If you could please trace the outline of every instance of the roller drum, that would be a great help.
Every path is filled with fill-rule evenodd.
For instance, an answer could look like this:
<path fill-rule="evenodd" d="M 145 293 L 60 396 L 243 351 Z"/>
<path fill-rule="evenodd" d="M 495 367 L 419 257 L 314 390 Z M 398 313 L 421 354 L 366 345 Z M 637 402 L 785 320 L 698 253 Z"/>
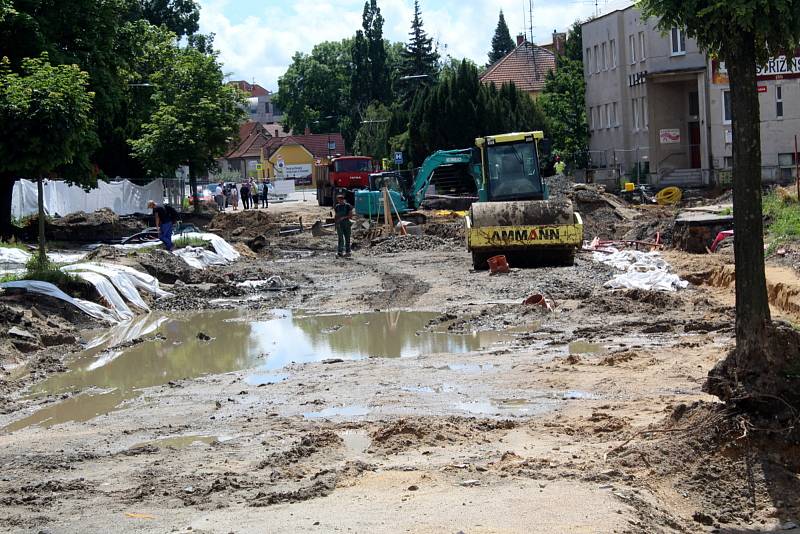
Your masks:
<path fill-rule="evenodd" d="M 569 225 L 574 223 L 574 215 L 572 202 L 568 200 L 549 200 L 545 201 L 482 202 L 473 204 L 471 208 L 472 227 L 517 226 L 556 225 Z"/>

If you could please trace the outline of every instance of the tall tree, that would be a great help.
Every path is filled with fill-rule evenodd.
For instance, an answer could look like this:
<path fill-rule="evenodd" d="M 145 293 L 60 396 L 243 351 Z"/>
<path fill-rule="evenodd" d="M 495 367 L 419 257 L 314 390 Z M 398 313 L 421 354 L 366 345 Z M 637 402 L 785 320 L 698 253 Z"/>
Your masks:
<path fill-rule="evenodd" d="M 481 83 L 477 66 L 473 63 L 464 60 L 455 68 L 446 68 L 441 77 L 441 81 L 434 86 L 422 89 L 414 99 L 409 116 L 408 140 L 410 155 L 415 164 L 421 164 L 425 157 L 435 150 L 465 148 L 473 146 L 475 138 L 485 135 L 530 130 L 548 130 L 546 120 L 541 110 L 534 100 L 511 84 L 505 84 L 499 88 Z"/>
<path fill-rule="evenodd" d="M 352 54 L 353 64 L 353 70 L 351 78 L 351 92 L 356 109 L 355 116 L 373 102 L 388 103 L 391 96 L 388 73 L 386 68 L 387 60 L 386 44 L 383 38 L 383 31 L 384 19 L 377 4 L 377 0 L 368 0 L 364 5 L 362 17 L 362 29 L 357 31 L 354 41 Z"/>
<path fill-rule="evenodd" d="M 502 10 L 499 15 L 499 20 L 491 43 L 492 47 L 488 55 L 489 60 L 488 65 L 491 65 L 498 61 L 515 49 L 515 44 L 512 38 Z"/>
<path fill-rule="evenodd" d="M 355 46 L 353 38 L 335 42 L 324 42 L 314 46 L 310 54 L 296 53 L 287 71 L 278 81 L 278 91 L 273 101 L 284 111 L 283 127 L 301 133 L 307 126 L 315 133 L 330 132 L 332 128 L 341 130 L 348 145 L 351 147 L 355 134 L 350 125 L 353 97 L 351 93 L 351 72 L 355 69 L 350 65 L 356 61 L 353 57 Z M 321 120 L 322 117 L 334 117 L 335 119 Z"/>
<path fill-rule="evenodd" d="M 243 95 L 236 89 L 224 84 L 224 76 L 216 55 L 205 54 L 192 47 L 186 47 L 178 50 L 172 63 L 166 65 L 152 77 L 154 109 L 152 116 L 142 127 L 142 135 L 130 141 L 134 154 L 154 173 L 170 173 L 183 164 L 189 167 L 191 194 L 196 195 L 196 179 L 198 175 L 207 173 L 230 145 L 238 133 L 238 125 L 244 117 L 243 107 L 244 101 Z M 195 208 L 199 210 L 199 204 L 195 202 Z"/>
<path fill-rule="evenodd" d="M 544 89 L 539 102 L 548 120 L 553 137 L 555 154 L 561 157 L 568 164 L 575 168 L 581 168 L 586 165 L 589 134 L 586 114 L 585 95 L 585 84 L 583 63 L 563 57 L 558 60 L 558 68 L 548 73 Z"/>
<path fill-rule="evenodd" d="M 196 33 L 199 28 L 199 6 L 195 0 L 137 0 L 142 14 L 136 18 L 142 18 L 156 26 L 164 26 L 179 37 Z"/>
<path fill-rule="evenodd" d="M 570 60 L 583 62 L 582 26 L 583 22 L 579 21 L 575 21 L 568 31 L 567 39 L 565 47 L 565 57 Z"/>
<path fill-rule="evenodd" d="M 40 260 L 46 260 L 44 245 L 44 225 L 41 180 L 58 168 L 67 168 L 85 176 L 91 176 L 89 155 L 96 145 L 91 109 L 93 94 L 87 89 L 89 76 L 76 65 L 52 65 L 44 53 L 39 59 L 22 59 L 18 72 L 13 72 L 8 58 L 0 59 L 0 185 L 4 189 L 3 196 L 9 197 L 15 179 L 21 175 L 39 180 L 39 216 Z M 3 202 L 0 214 L 0 233 L 4 239 L 10 237 L 10 203 Z"/>
<path fill-rule="evenodd" d="M 414 14 L 411 25 L 411 30 L 409 34 L 409 41 L 405 49 L 402 54 L 403 62 L 402 72 L 404 76 L 428 76 L 432 79 L 436 76 L 438 69 L 439 54 L 434 48 L 433 39 L 427 35 L 422 18 L 419 0 L 415 0 L 414 5 Z"/>
<path fill-rule="evenodd" d="M 800 41 L 800 0 L 731 0 L 699 3 L 695 0 L 641 0 L 640 4 L 646 15 L 659 17 L 659 28 L 668 31 L 680 27 L 703 48 L 726 62 L 730 82 L 733 141 L 734 221 L 736 229 L 734 248 L 736 268 L 736 321 L 737 363 L 733 375 L 739 377 L 747 375 L 747 371 L 779 371 L 770 368 L 765 350 L 770 317 L 764 268 L 762 205 L 760 113 L 755 66 L 770 56 L 794 50 Z"/>

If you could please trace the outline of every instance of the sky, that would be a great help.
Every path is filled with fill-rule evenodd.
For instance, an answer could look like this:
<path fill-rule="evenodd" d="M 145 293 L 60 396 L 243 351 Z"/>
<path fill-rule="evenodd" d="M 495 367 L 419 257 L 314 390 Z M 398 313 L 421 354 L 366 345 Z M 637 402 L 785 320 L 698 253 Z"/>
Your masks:
<path fill-rule="evenodd" d="M 198 0 L 201 7 L 200 32 L 216 34 L 215 45 L 230 79 L 242 79 L 260 84 L 271 91 L 276 91 L 278 78 L 285 73 L 295 52 L 310 52 L 314 44 L 328 40 L 338 40 L 351 36 L 360 28 L 364 0 Z M 438 42 L 440 54 L 460 58 L 469 58 L 479 64 L 485 64 L 500 10 L 503 10 L 513 38 L 528 27 L 524 14 L 530 0 L 420 0 L 425 31 Z M 553 30 L 564 31 L 576 20 L 585 18 L 595 13 L 595 0 L 534 0 L 533 5 L 533 33 L 536 44 L 551 43 Z M 377 0 L 385 21 L 384 37 L 394 41 L 406 42 L 413 13 L 413 0 Z M 597 0 L 599 14 L 605 13 L 629 4 L 627 0 Z"/>

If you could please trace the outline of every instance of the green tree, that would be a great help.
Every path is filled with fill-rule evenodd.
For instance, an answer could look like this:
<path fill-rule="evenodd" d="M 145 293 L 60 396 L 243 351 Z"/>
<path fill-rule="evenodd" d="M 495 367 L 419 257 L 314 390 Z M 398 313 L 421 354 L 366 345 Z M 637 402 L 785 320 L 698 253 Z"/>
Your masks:
<path fill-rule="evenodd" d="M 409 114 L 408 144 L 410 155 L 415 164 L 421 164 L 425 157 L 435 150 L 473 147 L 475 138 L 486 135 L 529 130 L 547 130 L 545 118 L 539 106 L 525 93 L 516 88 L 513 84 L 505 84 L 498 89 L 495 85 L 485 85 L 480 82 L 477 65 L 463 59 L 456 69 L 448 67 L 444 70 L 440 82 L 433 86 L 421 89 L 415 98 Z"/>
<path fill-rule="evenodd" d="M 515 44 L 512 38 L 502 10 L 500 10 L 499 19 L 491 44 L 491 49 L 488 55 L 489 60 L 488 65 L 490 66 L 504 57 L 509 53 L 515 49 Z"/>
<path fill-rule="evenodd" d="M 589 137 L 585 101 L 585 85 L 583 63 L 563 57 L 559 59 L 558 69 L 548 73 L 542 95 L 539 102 L 549 124 L 552 135 L 554 152 L 573 168 L 583 168 L 587 163 L 587 150 Z"/>
<path fill-rule="evenodd" d="M 284 112 L 283 129 L 301 132 L 308 126 L 314 133 L 325 133 L 337 128 L 341 130 L 348 145 L 352 146 L 356 131 L 351 124 L 352 103 L 351 90 L 351 74 L 355 44 L 353 39 L 346 39 L 338 42 L 324 42 L 315 46 L 310 54 L 296 53 L 287 71 L 278 81 L 278 90 L 274 101 Z M 320 119 L 324 117 L 335 117 L 330 121 Z"/>
<path fill-rule="evenodd" d="M 391 96 L 388 73 L 386 69 L 387 57 L 386 45 L 383 38 L 383 31 L 384 19 L 377 4 L 377 0 L 369 0 L 365 3 L 362 18 L 362 29 L 356 32 L 352 48 L 353 71 L 351 75 L 351 92 L 354 104 L 358 110 L 365 110 L 369 104 L 376 101 L 385 104 L 389 102 Z"/>
<path fill-rule="evenodd" d="M 409 41 L 402 54 L 403 63 L 402 72 L 404 76 L 428 76 L 432 79 L 438 74 L 438 68 L 439 54 L 434 48 L 432 38 L 428 36 L 424 29 L 419 0 L 415 0 L 414 5 L 414 14 L 411 25 L 411 30 L 409 34 Z"/>
<path fill-rule="evenodd" d="M 177 49 L 173 61 L 152 75 L 154 111 L 149 120 L 143 124 L 141 136 L 130 141 L 134 153 L 151 172 L 163 174 L 172 173 L 179 165 L 187 165 L 189 169 L 191 195 L 196 194 L 196 177 L 207 172 L 215 166 L 215 160 L 223 155 L 238 134 L 238 126 L 245 116 L 242 108 L 244 101 L 243 95 L 236 89 L 224 84 L 224 76 L 216 55 L 205 54 L 191 47 Z"/>
<path fill-rule="evenodd" d="M 2 195 L 4 200 L 0 209 L 0 234 L 7 239 L 11 234 L 10 221 L 11 193 L 15 179 L 21 175 L 38 179 L 39 197 L 39 261 L 46 262 L 44 234 L 44 212 L 42 202 L 42 180 L 58 169 L 69 169 L 71 173 L 92 176 L 88 156 L 96 145 L 91 109 L 94 94 L 88 91 L 89 76 L 76 65 L 52 65 L 45 53 L 40 58 L 22 60 L 18 72 L 12 71 L 10 60 L 4 56 L 0 62 L 0 183 L 4 190 Z"/>
<path fill-rule="evenodd" d="M 355 154 L 371 156 L 378 160 L 389 157 L 389 130 L 392 113 L 387 107 L 379 103 L 374 103 L 368 107 L 364 114 L 361 124 L 353 145 L 353 151 Z"/>
<path fill-rule="evenodd" d="M 772 55 L 795 50 L 800 40 L 800 0 L 733 0 L 710 2 L 698 2 L 694 0 L 641 0 L 640 5 L 647 16 L 659 17 L 659 28 L 669 32 L 673 27 L 685 29 L 688 36 L 696 39 L 699 46 L 726 62 L 730 82 L 733 140 L 734 222 L 737 231 L 734 246 L 736 269 L 736 331 L 737 353 L 733 376 L 742 377 L 754 369 L 757 376 L 761 371 L 781 372 L 769 364 L 765 349 L 771 319 L 764 270 L 763 223 L 762 218 L 760 109 L 757 89 L 756 66 Z"/>
<path fill-rule="evenodd" d="M 144 19 L 156 26 L 164 26 L 179 37 L 195 34 L 199 28 L 199 5 L 193 0 L 138 0 L 139 11 L 137 18 Z"/>
<path fill-rule="evenodd" d="M 575 21 L 568 31 L 567 39 L 565 47 L 565 57 L 570 60 L 583 62 L 582 25 L 585 22 Z"/>

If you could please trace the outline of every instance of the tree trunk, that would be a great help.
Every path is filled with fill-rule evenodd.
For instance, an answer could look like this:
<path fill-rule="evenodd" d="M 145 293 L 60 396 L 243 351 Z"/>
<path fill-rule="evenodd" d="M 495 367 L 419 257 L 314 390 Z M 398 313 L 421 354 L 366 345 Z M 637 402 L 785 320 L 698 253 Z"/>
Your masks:
<path fill-rule="evenodd" d="M 197 182 L 196 178 L 194 165 L 190 163 L 189 168 L 190 198 L 193 199 L 193 209 L 195 213 L 200 213 L 200 200 L 197 191 Z"/>
<path fill-rule="evenodd" d="M 735 229 L 734 247 L 736 271 L 736 337 L 739 365 L 749 366 L 746 359 L 763 357 L 767 326 L 771 323 L 764 267 L 764 249 L 762 207 L 760 112 L 757 89 L 755 36 L 750 34 L 740 36 L 739 44 L 726 58 L 730 78 L 733 142 L 734 225 Z"/>
<path fill-rule="evenodd" d="M 37 182 L 38 224 L 39 246 L 39 255 L 38 262 L 43 269 L 47 262 L 46 258 L 45 239 L 45 216 L 43 196 L 43 179 L 40 177 Z"/>
<path fill-rule="evenodd" d="M 12 218 L 12 205 L 13 189 L 15 181 L 12 173 L 0 173 L 0 241 L 5 241 L 9 240 L 13 237 Z"/>

